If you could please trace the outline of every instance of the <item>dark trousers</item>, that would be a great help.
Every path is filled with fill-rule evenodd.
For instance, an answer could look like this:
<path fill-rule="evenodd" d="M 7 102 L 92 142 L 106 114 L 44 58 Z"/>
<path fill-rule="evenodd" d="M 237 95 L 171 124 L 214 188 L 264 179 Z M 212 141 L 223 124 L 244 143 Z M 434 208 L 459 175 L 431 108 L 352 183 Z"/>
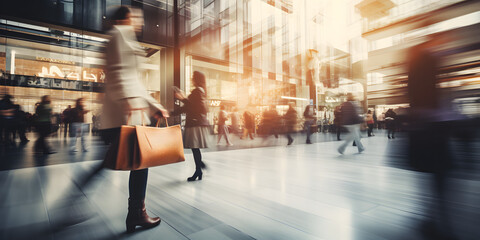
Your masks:
<path fill-rule="evenodd" d="M 373 129 L 374 125 L 372 122 L 371 124 L 367 124 L 368 128 L 368 136 L 372 136 Z"/>
<path fill-rule="evenodd" d="M 292 136 L 291 135 L 292 132 L 293 134 L 294 130 L 293 126 L 287 126 L 287 131 L 286 136 L 288 140 L 288 144 L 290 145 L 294 140 Z"/>
<path fill-rule="evenodd" d="M 304 125 L 305 125 L 307 137 L 306 141 L 309 142 L 311 141 L 310 138 L 312 134 L 312 129 L 311 129 L 314 122 L 313 120 L 307 120 L 309 121 L 305 121 Z"/>
<path fill-rule="evenodd" d="M 393 139 L 395 136 L 395 128 L 388 128 L 388 134 L 387 134 L 390 139 L 390 135 Z"/>
<path fill-rule="evenodd" d="M 14 126 L 15 120 L 11 119 L 1 119 L 0 122 L 0 142 L 11 143 L 13 143 L 15 140 L 15 128 Z"/>
<path fill-rule="evenodd" d="M 341 132 L 342 128 L 342 127 L 337 125 L 336 127 L 336 131 L 337 139 L 339 142 L 341 140 L 340 137 Z"/>
<path fill-rule="evenodd" d="M 46 142 L 46 139 L 50 133 L 51 129 L 51 124 L 49 123 L 38 123 L 36 127 L 36 130 L 38 134 L 38 137 L 35 143 L 35 150 L 39 152 L 41 151 L 45 153 L 48 153 L 50 150 Z"/>
<path fill-rule="evenodd" d="M 65 139 L 67 137 L 67 133 L 69 129 L 69 125 L 71 124 L 68 123 L 64 123 L 64 137 Z"/>
<path fill-rule="evenodd" d="M 244 133 L 242 137 L 240 138 L 242 139 L 248 136 L 253 140 L 254 139 L 253 134 L 254 136 L 254 130 L 253 128 L 249 129 L 250 128 L 244 128 Z"/>
<path fill-rule="evenodd" d="M 22 142 L 24 142 L 28 140 L 26 137 L 26 128 L 24 127 L 20 127 L 18 130 L 19 137 Z"/>

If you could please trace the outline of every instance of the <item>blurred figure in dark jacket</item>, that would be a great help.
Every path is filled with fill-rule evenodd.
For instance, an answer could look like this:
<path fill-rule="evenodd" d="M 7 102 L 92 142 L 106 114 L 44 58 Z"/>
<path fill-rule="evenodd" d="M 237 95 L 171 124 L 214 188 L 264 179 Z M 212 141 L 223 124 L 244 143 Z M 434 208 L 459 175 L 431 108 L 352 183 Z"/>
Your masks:
<path fill-rule="evenodd" d="M 15 115 L 15 106 L 13 102 L 12 101 L 13 96 L 6 94 L 0 102 L 0 143 L 2 142 L 8 145 L 13 145 L 14 143 L 13 135 L 14 131 Z"/>
<path fill-rule="evenodd" d="M 294 140 L 292 136 L 291 135 L 295 130 L 296 125 L 298 116 L 297 117 L 297 112 L 294 108 L 294 104 L 290 102 L 289 107 L 289 108 L 284 116 L 285 123 L 286 129 L 286 135 L 288 140 L 288 144 L 286 145 L 290 145 L 292 144 Z"/>
<path fill-rule="evenodd" d="M 388 139 L 395 139 L 395 131 L 397 126 L 396 121 L 397 123 L 397 114 L 390 108 L 385 114 L 385 120 L 386 126 L 388 133 Z"/>
<path fill-rule="evenodd" d="M 44 154 L 50 154 L 55 153 L 49 147 L 46 142 L 46 139 L 52 131 L 52 126 L 51 122 L 52 112 L 50 96 L 46 95 L 41 98 L 41 103 L 37 106 L 36 111 L 35 127 L 38 134 L 38 138 L 35 143 L 35 148 L 36 152 L 41 152 Z"/>
<path fill-rule="evenodd" d="M 365 149 L 361 142 L 360 133 L 360 123 L 364 122 L 363 118 L 359 117 L 362 111 L 360 106 L 358 102 L 351 93 L 347 93 L 347 101 L 341 105 L 341 115 L 342 125 L 348 130 L 349 134 L 346 139 L 344 143 L 338 148 L 338 153 L 343 154 L 347 146 L 353 141 L 355 142 L 359 153 L 363 152 Z"/>
<path fill-rule="evenodd" d="M 307 138 L 306 140 L 306 144 L 312 144 L 310 137 L 311 137 L 312 133 L 312 125 L 316 124 L 315 123 L 314 109 L 313 105 L 307 105 L 304 111 L 304 116 L 305 120 L 304 124 L 306 129 Z"/>
<path fill-rule="evenodd" d="M 342 128 L 341 123 L 341 105 L 337 106 L 336 105 L 334 112 L 334 123 L 336 130 L 337 141 L 341 141 L 340 135 L 341 133 Z"/>
<path fill-rule="evenodd" d="M 84 136 L 88 131 L 88 124 L 85 124 L 85 115 L 90 111 L 85 109 L 85 98 L 78 98 L 76 102 L 75 108 L 71 109 L 69 113 L 71 115 L 70 132 L 71 141 L 70 150 L 70 154 L 76 151 L 77 138 L 80 138 L 81 142 L 82 151 L 87 153 L 87 150 Z"/>
<path fill-rule="evenodd" d="M 19 136 L 21 143 L 24 144 L 28 142 L 30 142 L 29 141 L 26 136 L 27 122 L 27 116 L 25 112 L 21 109 L 20 105 L 15 105 L 15 122 L 16 126 L 15 130 L 16 130 Z"/>
<path fill-rule="evenodd" d="M 374 120 L 373 115 L 370 109 L 369 111 L 368 109 L 367 113 L 365 121 L 366 121 L 368 129 L 368 137 L 373 136 L 374 136 L 373 132 L 374 124 Z"/>
<path fill-rule="evenodd" d="M 72 121 L 71 110 L 72 110 L 71 105 L 67 105 L 69 106 L 62 112 L 62 116 L 61 116 L 63 124 L 64 124 L 64 138 L 66 141 L 67 133 L 69 131 L 70 125 Z"/>
<path fill-rule="evenodd" d="M 265 139 L 271 135 L 274 135 L 276 139 L 277 137 L 278 139 L 278 132 L 280 117 L 276 109 L 276 105 L 271 105 L 270 108 L 263 113 L 263 117 L 261 125 L 262 127 L 263 132 L 265 135 Z"/>
<path fill-rule="evenodd" d="M 431 202 L 431 212 L 433 219 L 427 222 L 422 226 L 422 230 L 428 239 L 453 239 L 451 227 L 448 215 L 448 205 L 446 200 L 447 190 L 447 176 L 452 165 L 449 147 L 449 132 L 451 128 L 447 117 L 450 113 L 443 108 L 440 99 L 440 90 L 436 87 L 441 55 L 434 51 L 438 47 L 442 45 L 446 37 L 440 34 L 432 37 L 426 42 L 412 48 L 409 55 L 408 92 L 410 103 L 410 122 L 409 143 L 410 163 L 413 168 L 419 171 L 432 173 L 434 177 L 432 189 L 436 195 L 433 199 L 437 199 L 437 202 Z"/>
<path fill-rule="evenodd" d="M 255 129 L 255 116 L 250 111 L 246 110 L 243 115 L 244 125 L 244 132 L 242 137 L 240 138 L 242 139 L 246 137 L 249 136 L 252 141 L 254 139 Z"/>

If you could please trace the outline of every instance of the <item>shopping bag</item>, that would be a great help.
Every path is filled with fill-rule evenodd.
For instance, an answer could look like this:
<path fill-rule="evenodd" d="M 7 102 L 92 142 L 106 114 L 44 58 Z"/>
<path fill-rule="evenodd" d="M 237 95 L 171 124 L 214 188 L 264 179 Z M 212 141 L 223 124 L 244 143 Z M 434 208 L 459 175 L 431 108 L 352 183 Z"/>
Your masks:
<path fill-rule="evenodd" d="M 105 167 L 115 170 L 135 170 L 134 161 L 137 158 L 133 155 L 139 152 L 134 150 L 137 146 L 136 131 L 135 126 L 122 125 L 120 131 L 119 137 L 116 139 L 114 139 L 109 148 L 103 163 Z"/>
<path fill-rule="evenodd" d="M 135 160 L 133 167 L 136 169 L 141 169 L 185 161 L 182 136 L 180 125 L 170 126 L 167 123 L 167 127 L 161 128 L 156 127 L 136 126 L 136 131 L 137 145 L 134 149 L 137 151 L 134 155 Z"/>
<path fill-rule="evenodd" d="M 179 125 L 173 126 L 168 126 L 164 128 L 158 128 L 158 121 L 157 127 L 135 126 L 122 125 L 120 131 L 119 137 L 112 142 L 104 161 L 104 167 L 115 170 L 136 170 L 185 161 L 181 129 Z"/>

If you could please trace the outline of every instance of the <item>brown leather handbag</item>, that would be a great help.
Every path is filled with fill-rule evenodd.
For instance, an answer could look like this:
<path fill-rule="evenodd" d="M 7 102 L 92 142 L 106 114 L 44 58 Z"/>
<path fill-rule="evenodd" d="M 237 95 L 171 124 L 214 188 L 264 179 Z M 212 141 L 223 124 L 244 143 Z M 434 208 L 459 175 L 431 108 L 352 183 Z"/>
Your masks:
<path fill-rule="evenodd" d="M 134 158 L 135 156 L 134 167 L 137 169 L 141 169 L 185 161 L 183 143 L 181 129 L 179 125 L 172 126 L 168 126 L 168 122 L 165 118 L 167 127 L 162 128 L 158 128 L 158 122 L 156 127 L 136 126 L 137 147 L 135 149 Z"/>
<path fill-rule="evenodd" d="M 163 128 L 158 128 L 158 121 L 157 127 L 135 126 L 122 125 L 118 141 L 113 142 L 107 153 L 104 163 L 105 167 L 115 170 L 136 170 L 185 161 L 181 129 L 179 125 L 169 127 L 167 122 L 167 127 Z"/>

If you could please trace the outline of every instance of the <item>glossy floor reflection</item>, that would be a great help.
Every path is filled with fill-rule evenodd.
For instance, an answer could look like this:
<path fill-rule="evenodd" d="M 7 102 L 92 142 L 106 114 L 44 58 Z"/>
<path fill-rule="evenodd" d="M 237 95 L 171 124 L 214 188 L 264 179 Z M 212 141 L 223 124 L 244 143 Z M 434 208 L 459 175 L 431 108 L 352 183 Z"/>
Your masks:
<path fill-rule="evenodd" d="M 78 176 L 87 172 L 101 162 L 91 161 L 0 171 L 0 184 L 2 191 L 0 198 L 0 239 L 215 239 L 403 239 L 425 239 L 418 227 L 433 215 L 427 210 L 430 202 L 434 201 L 430 187 L 431 176 L 397 167 L 391 163 L 402 159 L 389 154 L 389 148 L 402 142 L 402 138 L 390 141 L 380 136 L 362 139 L 367 149 L 364 153 L 357 155 L 355 147 L 348 148 L 345 155 L 340 155 L 335 151 L 340 142 L 326 142 L 309 145 L 301 144 L 286 147 L 282 146 L 214 152 L 207 152 L 203 155 L 208 167 L 202 181 L 186 182 L 186 178 L 193 173 L 193 157 L 187 153 L 187 162 L 154 168 L 150 171 L 146 203 L 149 214 L 161 216 L 162 222 L 159 227 L 125 235 L 125 218 L 127 209 L 128 181 L 128 172 L 112 171 L 103 171 L 88 188 L 77 189 Z M 480 239 L 480 230 L 477 226 L 480 218 L 480 179 L 456 177 L 451 180 L 456 184 L 449 205 L 453 231 L 458 239 Z M 53 231 L 50 227 L 66 219 L 85 219 L 79 223 Z"/>

